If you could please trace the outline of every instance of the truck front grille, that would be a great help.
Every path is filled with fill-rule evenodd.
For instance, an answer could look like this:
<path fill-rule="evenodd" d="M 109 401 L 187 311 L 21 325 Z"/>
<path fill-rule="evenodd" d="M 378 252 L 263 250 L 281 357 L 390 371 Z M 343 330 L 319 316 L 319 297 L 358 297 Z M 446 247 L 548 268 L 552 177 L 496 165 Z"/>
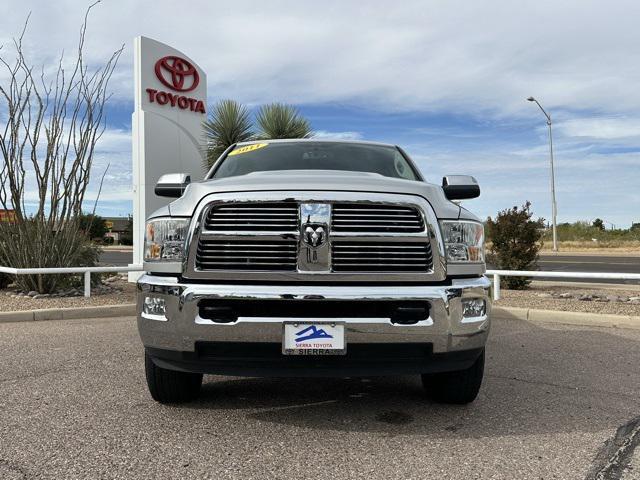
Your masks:
<path fill-rule="evenodd" d="M 298 231 L 298 205 L 293 202 L 266 202 L 264 203 L 240 203 L 222 204 L 215 206 L 209 210 L 205 219 L 205 229 L 215 231 L 265 231 L 269 232 L 290 231 Z"/>
<path fill-rule="evenodd" d="M 395 241 L 373 242 L 332 241 L 332 267 L 335 272 L 425 272 L 431 270 L 433 262 L 431 249 L 429 241 L 419 242 L 399 242 Z"/>
<path fill-rule="evenodd" d="M 407 206 L 372 203 L 335 203 L 332 208 L 332 230 L 374 233 L 399 233 L 420 232 L 425 228 L 421 215 L 415 207 Z"/>
<path fill-rule="evenodd" d="M 296 239 L 276 240 L 244 239 L 234 241 L 206 238 L 201 237 L 198 244 L 196 259 L 197 268 L 204 270 L 216 270 L 287 271 L 296 271 L 297 243 Z"/>
<path fill-rule="evenodd" d="M 442 272 L 436 259 L 433 227 L 418 198 L 414 203 L 390 194 L 370 194 L 371 199 L 366 201 L 351 200 L 345 192 L 327 193 L 327 198 L 315 199 L 317 192 L 307 194 L 283 193 L 283 200 L 276 200 L 278 192 L 258 192 L 243 200 L 238 200 L 230 194 L 221 194 L 221 199 L 212 202 L 205 207 L 195 230 L 195 235 L 189 245 L 189 265 L 185 274 L 186 278 L 218 279 L 228 281 L 248 281 L 355 282 L 359 281 L 379 282 L 442 280 Z"/>

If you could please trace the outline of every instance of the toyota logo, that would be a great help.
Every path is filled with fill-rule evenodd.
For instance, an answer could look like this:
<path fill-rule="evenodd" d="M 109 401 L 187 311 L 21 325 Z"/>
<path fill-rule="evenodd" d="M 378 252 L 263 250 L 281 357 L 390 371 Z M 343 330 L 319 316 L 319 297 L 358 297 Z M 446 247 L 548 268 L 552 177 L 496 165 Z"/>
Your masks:
<path fill-rule="evenodd" d="M 158 79 L 165 86 L 175 91 L 186 92 L 194 90 L 199 85 L 199 74 L 195 67 L 188 61 L 180 57 L 174 56 L 165 56 L 157 61 L 155 65 L 155 72 Z"/>

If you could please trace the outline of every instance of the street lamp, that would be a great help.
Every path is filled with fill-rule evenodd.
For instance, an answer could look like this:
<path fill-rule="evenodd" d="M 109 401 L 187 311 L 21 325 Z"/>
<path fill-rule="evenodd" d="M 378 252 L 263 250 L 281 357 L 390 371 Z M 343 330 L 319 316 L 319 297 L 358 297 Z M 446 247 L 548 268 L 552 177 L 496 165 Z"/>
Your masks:
<path fill-rule="evenodd" d="M 556 226 L 557 208 L 555 192 L 555 185 L 554 162 L 553 152 L 552 129 L 552 121 L 550 116 L 543 108 L 537 100 L 533 97 L 528 97 L 527 100 L 531 102 L 535 102 L 546 117 L 547 121 L 549 136 L 550 167 L 550 178 L 552 202 L 552 222 L 553 244 L 553 251 L 557 253 L 557 237 Z"/>

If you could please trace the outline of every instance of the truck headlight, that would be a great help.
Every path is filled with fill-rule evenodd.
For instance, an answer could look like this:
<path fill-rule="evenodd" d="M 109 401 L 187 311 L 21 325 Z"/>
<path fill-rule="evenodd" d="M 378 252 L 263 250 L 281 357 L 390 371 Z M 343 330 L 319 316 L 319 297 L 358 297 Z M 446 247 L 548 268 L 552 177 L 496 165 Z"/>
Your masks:
<path fill-rule="evenodd" d="M 146 221 L 144 251 L 144 261 L 181 261 L 184 256 L 184 251 L 187 232 L 189 224 L 189 219 L 164 217 Z"/>
<path fill-rule="evenodd" d="M 461 263 L 466 262 L 473 263 L 484 262 L 484 229 L 481 223 L 470 221 L 440 221 L 446 253 L 447 262 L 456 263 Z"/>

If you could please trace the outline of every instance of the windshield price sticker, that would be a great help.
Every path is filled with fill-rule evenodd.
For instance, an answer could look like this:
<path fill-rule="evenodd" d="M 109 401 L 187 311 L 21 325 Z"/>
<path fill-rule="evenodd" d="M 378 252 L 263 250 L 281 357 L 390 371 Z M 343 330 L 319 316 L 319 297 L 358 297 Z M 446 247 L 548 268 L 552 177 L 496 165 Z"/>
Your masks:
<path fill-rule="evenodd" d="M 258 143 L 260 144 L 255 144 L 249 145 L 234 149 L 234 150 L 227 155 L 232 156 L 246 153 L 251 152 L 265 147 L 269 144 L 265 143 Z"/>

